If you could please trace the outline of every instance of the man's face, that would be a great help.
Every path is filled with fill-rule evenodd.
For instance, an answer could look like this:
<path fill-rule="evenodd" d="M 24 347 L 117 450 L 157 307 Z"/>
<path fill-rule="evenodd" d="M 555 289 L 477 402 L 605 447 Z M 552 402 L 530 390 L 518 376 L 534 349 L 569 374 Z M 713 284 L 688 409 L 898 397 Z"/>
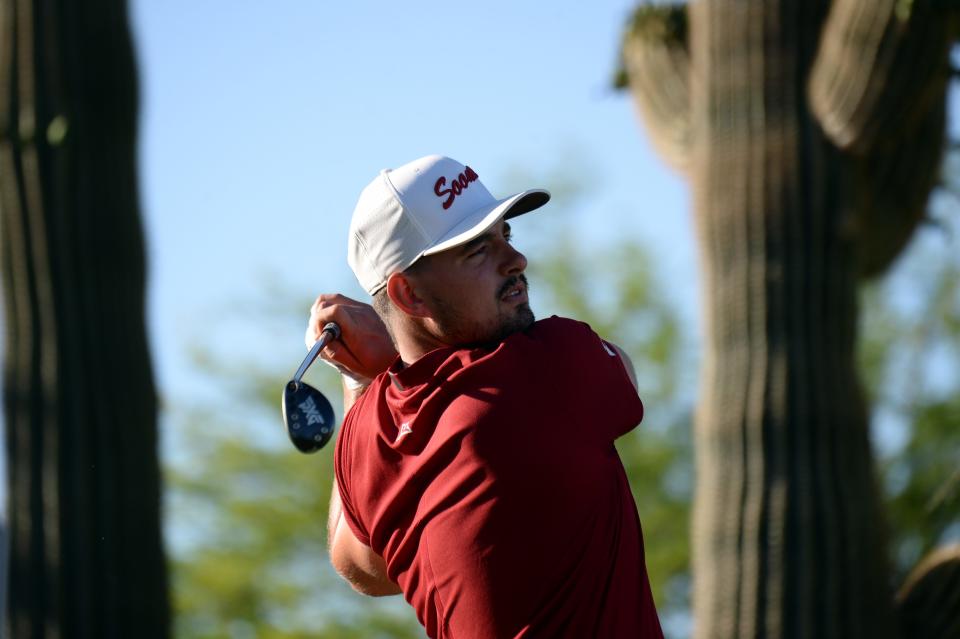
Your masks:
<path fill-rule="evenodd" d="M 527 263 L 526 258 L 510 244 L 510 225 L 501 220 L 484 234 L 469 243 L 422 259 L 413 276 L 417 289 L 430 310 L 440 339 L 445 343 L 460 346 L 496 342 L 513 333 L 529 327 L 535 320 L 527 298 L 527 283 L 524 273 Z"/>

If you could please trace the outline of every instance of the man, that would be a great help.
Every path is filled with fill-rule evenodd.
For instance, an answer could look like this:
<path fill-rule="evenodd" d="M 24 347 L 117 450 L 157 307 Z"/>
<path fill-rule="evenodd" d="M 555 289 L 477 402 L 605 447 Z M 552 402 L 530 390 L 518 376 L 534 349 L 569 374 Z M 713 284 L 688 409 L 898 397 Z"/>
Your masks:
<path fill-rule="evenodd" d="M 549 193 L 533 189 L 499 201 L 489 194 L 474 170 L 446 157 L 430 156 L 382 173 L 361 193 L 350 227 L 347 258 L 363 288 L 374 297 L 372 307 L 340 295 L 321 295 L 313 307 L 305 339 L 310 347 L 327 321 L 339 322 L 343 335 L 321 354 L 343 372 L 346 415 L 335 450 L 336 484 L 330 506 L 329 536 L 332 565 L 360 592 L 375 596 L 403 593 L 430 637 L 662 637 L 646 574 L 639 517 L 613 440 L 638 425 L 644 412 L 627 355 L 597 336 L 586 324 L 556 317 L 535 322 L 527 297 L 526 258 L 511 245 L 509 219 L 546 204 Z"/>

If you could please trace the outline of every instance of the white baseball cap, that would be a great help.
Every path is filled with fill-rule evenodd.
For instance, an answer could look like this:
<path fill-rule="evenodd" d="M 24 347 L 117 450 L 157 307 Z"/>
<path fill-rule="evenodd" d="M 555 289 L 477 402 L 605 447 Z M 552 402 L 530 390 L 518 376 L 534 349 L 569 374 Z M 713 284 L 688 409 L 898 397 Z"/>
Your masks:
<path fill-rule="evenodd" d="M 550 198 L 549 192 L 542 189 L 527 190 L 504 199 L 494 198 L 482 183 L 474 170 L 448 157 L 431 154 L 395 169 L 385 169 L 362 191 L 352 217 L 348 242 L 348 261 L 362 287 L 372 295 L 382 288 L 391 274 L 406 269 L 421 257 L 443 251 L 463 244 L 482 234 L 501 219 L 514 217 L 543 206 Z"/>

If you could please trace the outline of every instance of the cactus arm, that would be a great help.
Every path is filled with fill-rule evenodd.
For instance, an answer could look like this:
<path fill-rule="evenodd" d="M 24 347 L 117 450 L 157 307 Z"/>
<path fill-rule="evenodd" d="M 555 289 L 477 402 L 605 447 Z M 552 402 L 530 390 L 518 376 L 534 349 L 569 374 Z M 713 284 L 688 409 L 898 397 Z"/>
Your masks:
<path fill-rule="evenodd" d="M 685 170 L 690 146 L 690 61 L 687 43 L 686 5 L 643 5 L 635 12 L 622 44 L 623 76 L 654 146 L 669 164 L 679 170 Z"/>
<path fill-rule="evenodd" d="M 809 78 L 808 95 L 811 110 L 828 137 L 835 145 L 863 155 L 891 137 L 898 138 L 907 130 L 913 129 L 941 97 L 949 74 L 949 49 L 952 28 L 946 10 L 935 0 L 834 0 L 822 33 L 817 55 Z"/>
<path fill-rule="evenodd" d="M 908 576 L 896 597 L 902 636 L 917 639 L 935 639 L 960 636 L 960 543 L 937 549 L 921 561 Z"/>
<path fill-rule="evenodd" d="M 897 141 L 879 147 L 867 157 L 849 158 L 856 183 L 852 235 L 856 236 L 856 249 L 859 275 L 865 279 L 882 275 L 904 249 L 918 226 L 926 217 L 928 197 L 942 175 L 940 171 L 946 138 L 946 98 L 943 94 L 919 122 L 919 126 Z"/>

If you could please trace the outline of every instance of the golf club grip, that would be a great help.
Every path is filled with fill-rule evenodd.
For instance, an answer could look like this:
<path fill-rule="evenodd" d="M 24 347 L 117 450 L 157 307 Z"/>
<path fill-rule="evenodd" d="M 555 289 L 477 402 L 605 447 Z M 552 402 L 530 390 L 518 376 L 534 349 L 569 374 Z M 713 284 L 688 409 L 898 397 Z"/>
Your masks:
<path fill-rule="evenodd" d="M 320 336 L 310 350 L 293 377 L 293 381 L 299 382 L 305 372 L 309 368 L 326 345 L 331 341 L 339 338 L 341 334 L 340 326 L 333 322 L 328 322 L 323 328 Z"/>

